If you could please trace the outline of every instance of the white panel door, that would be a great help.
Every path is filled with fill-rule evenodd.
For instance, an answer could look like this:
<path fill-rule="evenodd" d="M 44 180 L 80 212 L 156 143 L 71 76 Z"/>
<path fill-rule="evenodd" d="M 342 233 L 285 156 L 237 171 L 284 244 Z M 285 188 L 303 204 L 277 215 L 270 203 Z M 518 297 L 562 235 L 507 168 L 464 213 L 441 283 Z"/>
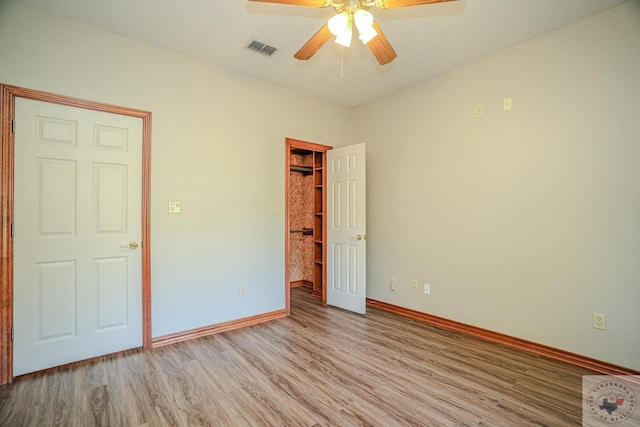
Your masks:
<path fill-rule="evenodd" d="M 25 99 L 17 97 L 15 121 L 14 248 L 14 375 L 19 375 L 142 345 L 142 290 L 141 251 L 137 248 L 141 234 L 142 119 Z"/>
<path fill-rule="evenodd" d="M 365 162 L 365 143 L 327 150 L 327 209 L 328 213 L 327 226 L 327 304 L 363 314 L 366 312 L 366 222 L 365 199 L 366 185 Z"/>

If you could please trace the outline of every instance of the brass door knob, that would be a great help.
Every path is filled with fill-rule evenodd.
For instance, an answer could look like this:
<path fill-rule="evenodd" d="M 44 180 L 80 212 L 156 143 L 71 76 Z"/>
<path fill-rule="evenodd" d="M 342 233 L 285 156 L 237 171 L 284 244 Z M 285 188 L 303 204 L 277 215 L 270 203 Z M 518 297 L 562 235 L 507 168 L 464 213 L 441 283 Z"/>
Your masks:
<path fill-rule="evenodd" d="M 138 242 L 134 241 L 133 241 L 126 245 L 120 247 L 123 248 L 137 249 L 139 245 Z"/>
<path fill-rule="evenodd" d="M 356 236 L 356 239 L 359 240 L 366 240 L 366 235 L 362 235 L 360 234 Z"/>

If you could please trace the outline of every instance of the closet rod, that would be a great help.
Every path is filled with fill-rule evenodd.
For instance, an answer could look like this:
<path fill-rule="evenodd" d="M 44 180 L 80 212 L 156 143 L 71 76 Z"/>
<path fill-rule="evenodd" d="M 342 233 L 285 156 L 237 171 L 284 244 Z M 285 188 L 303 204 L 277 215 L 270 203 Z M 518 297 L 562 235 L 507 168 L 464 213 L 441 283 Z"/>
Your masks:
<path fill-rule="evenodd" d="M 296 171 L 305 173 L 309 173 L 309 174 L 313 172 L 313 168 L 310 166 L 290 166 L 290 170 L 292 171 Z"/>
<path fill-rule="evenodd" d="M 292 229 L 291 228 L 290 233 L 296 233 L 311 234 L 313 233 L 313 229 L 311 228 L 304 228 L 302 229 Z"/>

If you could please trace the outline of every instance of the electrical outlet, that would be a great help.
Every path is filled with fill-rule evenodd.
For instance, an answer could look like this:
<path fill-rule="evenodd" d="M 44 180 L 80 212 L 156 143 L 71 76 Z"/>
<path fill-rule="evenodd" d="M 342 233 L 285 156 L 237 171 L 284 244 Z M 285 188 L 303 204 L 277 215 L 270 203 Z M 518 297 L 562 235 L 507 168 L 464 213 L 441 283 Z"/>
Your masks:
<path fill-rule="evenodd" d="M 391 276 L 390 281 L 390 288 L 393 292 L 394 291 L 396 290 L 397 280 L 396 276 Z"/>
<path fill-rule="evenodd" d="M 430 295 L 431 293 L 431 285 L 429 284 L 424 284 L 424 294 L 426 295 Z"/>
<path fill-rule="evenodd" d="M 595 313 L 593 313 L 592 325 L 594 327 L 592 328 L 604 330 L 606 329 L 606 318 L 605 314 Z"/>
<path fill-rule="evenodd" d="M 413 291 L 417 291 L 418 289 L 418 280 L 413 280 L 412 283 L 412 289 Z"/>
<path fill-rule="evenodd" d="M 244 287 L 240 287 L 239 290 L 239 297 L 244 297 L 245 295 L 245 289 Z"/>

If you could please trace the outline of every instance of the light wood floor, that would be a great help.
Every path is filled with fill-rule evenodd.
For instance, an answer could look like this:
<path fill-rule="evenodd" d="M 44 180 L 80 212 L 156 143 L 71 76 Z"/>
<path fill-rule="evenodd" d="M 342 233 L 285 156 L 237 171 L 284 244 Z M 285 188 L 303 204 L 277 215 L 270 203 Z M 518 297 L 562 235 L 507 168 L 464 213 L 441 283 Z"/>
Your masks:
<path fill-rule="evenodd" d="M 576 426 L 581 425 L 581 376 L 592 372 L 372 309 L 362 316 L 323 306 L 302 288 L 292 290 L 292 317 L 145 352 L 136 351 L 20 377 L 12 384 L 0 387 L 0 426 L 170 426 L 313 426 L 330 425 L 353 426 L 523 426 L 527 425 Z"/>

